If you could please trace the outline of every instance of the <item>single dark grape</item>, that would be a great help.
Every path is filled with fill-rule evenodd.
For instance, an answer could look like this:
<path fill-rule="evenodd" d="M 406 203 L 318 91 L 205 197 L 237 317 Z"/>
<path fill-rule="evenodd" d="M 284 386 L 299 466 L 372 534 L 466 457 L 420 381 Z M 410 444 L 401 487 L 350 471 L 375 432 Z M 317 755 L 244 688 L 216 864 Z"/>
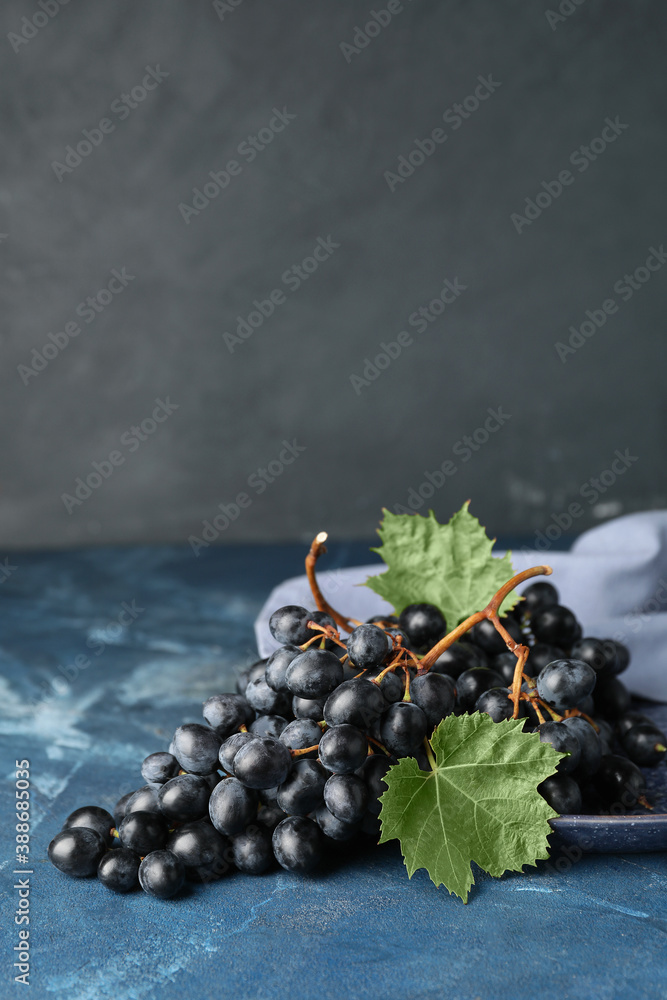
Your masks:
<path fill-rule="evenodd" d="M 368 728 L 376 718 L 378 718 L 387 707 L 387 703 L 377 685 L 365 678 L 359 678 L 343 682 L 328 698 L 324 707 L 324 719 L 330 727 L 347 723 L 363 730 Z"/>
<path fill-rule="evenodd" d="M 290 816 L 277 825 L 273 832 L 272 839 L 273 852 L 279 864 L 286 870 L 301 873 L 307 873 L 313 870 L 320 861 L 322 853 L 322 834 L 317 824 L 308 818 L 296 816 Z"/>
<path fill-rule="evenodd" d="M 95 830 L 102 838 L 107 846 L 111 846 L 112 840 L 111 829 L 115 826 L 114 819 L 108 811 L 98 806 L 88 806 L 79 808 L 70 814 L 65 821 L 63 829 L 79 827 Z"/>
<path fill-rule="evenodd" d="M 204 777 L 193 774 L 182 774 L 171 779 L 162 786 L 158 795 L 158 799 L 161 811 L 170 824 L 194 821 L 200 819 L 208 814 L 208 804 L 211 791 Z"/>
<path fill-rule="evenodd" d="M 289 644 L 281 647 L 272 653 L 267 662 L 265 673 L 265 678 L 268 685 L 276 692 L 288 693 L 288 689 L 286 679 L 286 673 L 288 668 L 291 663 L 297 656 L 301 655 L 302 651 L 298 646 Z"/>
<path fill-rule="evenodd" d="M 406 632 L 410 641 L 416 649 L 424 649 L 432 647 L 447 631 L 447 623 L 440 610 L 434 605 L 427 603 L 417 603 L 406 606 L 399 616 L 399 624 L 401 629 Z"/>
<path fill-rule="evenodd" d="M 361 821 L 368 805 L 369 794 L 367 786 L 363 779 L 354 774 L 333 774 L 328 779 L 324 787 L 324 802 L 330 812 L 337 818 L 346 823 L 355 823 Z"/>
<path fill-rule="evenodd" d="M 319 756 L 321 764 L 329 771 L 342 774 L 356 771 L 366 758 L 368 751 L 368 742 L 363 732 L 357 728 L 348 724 L 328 728 L 321 737 L 319 748 Z"/>
<path fill-rule="evenodd" d="M 300 606 L 288 605 L 276 610 L 270 617 L 269 626 L 272 636 L 281 644 L 301 645 L 310 638 L 310 631 L 306 625 L 309 618 L 308 610 Z"/>
<path fill-rule="evenodd" d="M 582 800 L 581 791 L 576 781 L 569 776 L 560 774 L 551 776 L 538 785 L 538 791 L 557 814 L 579 814 L 582 809 Z"/>
<path fill-rule="evenodd" d="M 537 677 L 541 670 L 550 663 L 556 660 L 565 658 L 565 651 L 559 647 L 545 643 L 538 642 L 530 648 L 524 669 L 524 673 L 532 677 Z M 515 662 L 516 664 L 516 657 L 514 657 Z"/>
<path fill-rule="evenodd" d="M 287 668 L 286 680 L 289 690 L 294 696 L 311 700 L 324 698 L 334 690 L 343 680 L 343 670 L 339 658 L 330 651 L 310 648 L 293 659 Z"/>
<path fill-rule="evenodd" d="M 580 761 L 575 773 L 577 780 L 592 777 L 598 771 L 602 754 L 600 741 L 593 727 L 584 719 L 580 716 L 573 716 L 563 720 L 562 724 L 570 728 L 575 734 L 579 743 L 580 751 Z"/>
<path fill-rule="evenodd" d="M 439 656 L 431 669 L 431 672 L 446 674 L 454 679 L 458 678 L 462 672 L 474 668 L 488 666 L 488 657 L 481 648 L 469 641 L 455 642 Z"/>
<path fill-rule="evenodd" d="M 267 737 L 260 737 L 246 743 L 237 753 L 234 759 L 234 775 L 248 788 L 256 789 L 273 787 L 280 784 L 286 779 L 292 763 L 292 759 L 288 748 L 278 740 Z"/>
<path fill-rule="evenodd" d="M 97 870 L 98 880 L 107 888 L 118 893 L 125 893 L 131 891 L 139 886 L 138 871 L 141 859 L 136 852 L 127 848 L 120 847 L 107 852 L 100 860 Z"/>
<path fill-rule="evenodd" d="M 610 655 L 608 668 L 611 673 L 618 675 L 625 671 L 629 665 L 630 661 L 630 651 L 625 645 L 615 640 L 611 639 L 604 642 L 610 645 L 613 651 L 613 659 Z"/>
<path fill-rule="evenodd" d="M 60 871 L 72 877 L 87 877 L 95 874 L 101 859 L 108 849 L 102 836 L 95 830 L 85 827 L 74 826 L 61 831 L 53 838 L 48 847 L 48 856 L 52 864 Z"/>
<path fill-rule="evenodd" d="M 554 707 L 558 713 L 576 707 L 579 702 L 593 691 L 596 683 L 596 674 L 592 667 L 582 661 L 568 658 L 554 661 L 543 668 L 537 678 L 537 690 L 539 697 Z"/>
<path fill-rule="evenodd" d="M 139 868 L 139 881 L 142 888 L 146 893 L 157 898 L 163 899 L 172 898 L 182 887 L 185 880 L 185 870 L 181 861 L 171 852 L 167 850 L 158 850 L 150 853 L 142 861 Z"/>
<path fill-rule="evenodd" d="M 399 621 L 398 617 L 394 614 L 378 614 L 367 619 L 367 624 L 376 624 L 389 627 L 398 625 Z"/>
<path fill-rule="evenodd" d="M 571 656 L 589 664 L 597 673 L 608 670 L 609 664 L 609 650 L 606 646 L 605 641 L 592 637 L 583 637 L 574 642 L 571 648 Z"/>
<path fill-rule="evenodd" d="M 258 736 L 251 732 L 240 732 L 233 734 L 224 741 L 221 746 L 219 752 L 219 762 L 223 770 L 228 774 L 233 775 L 233 764 L 236 754 L 244 744 Z"/>
<path fill-rule="evenodd" d="M 497 723 L 509 719 L 513 717 L 514 704 L 509 697 L 509 689 L 506 687 L 495 687 L 487 690 L 480 695 L 475 705 L 475 711 L 488 714 L 492 720 Z M 520 714 L 523 707 L 524 703 L 520 701 Z"/>
<path fill-rule="evenodd" d="M 428 728 L 427 733 L 431 733 L 441 720 L 453 712 L 456 701 L 456 687 L 452 678 L 444 674 L 429 672 L 423 675 L 415 677 L 410 686 L 410 695 L 412 702 L 420 708 L 425 714 Z"/>
<path fill-rule="evenodd" d="M 620 807 L 627 809 L 634 807 L 637 803 L 640 797 L 645 796 L 647 790 L 644 776 L 639 768 L 630 759 L 617 755 L 612 754 L 603 756 L 595 780 L 596 789 L 609 809 L 614 809 Z"/>
<path fill-rule="evenodd" d="M 149 784 L 163 784 L 178 773 L 179 769 L 179 765 L 176 759 L 172 754 L 165 752 L 156 752 L 147 756 L 142 763 L 141 772 L 143 778 Z"/>
<path fill-rule="evenodd" d="M 632 762 L 642 767 L 654 766 L 666 758 L 666 749 L 667 741 L 664 734 L 651 723 L 639 723 L 627 731 L 621 739 L 623 749 Z"/>
<path fill-rule="evenodd" d="M 486 652 L 490 656 L 497 655 L 507 650 L 507 644 L 490 619 L 484 618 L 473 626 L 469 633 L 472 641 Z M 521 642 L 523 637 L 519 623 L 513 618 L 501 617 L 499 622 L 516 642 Z"/>
<path fill-rule="evenodd" d="M 385 674 L 377 685 L 388 703 L 392 703 L 402 700 L 404 693 L 404 687 L 403 672 L 393 671 Z M 374 680 L 381 671 L 370 671 L 366 675 L 368 679 Z"/>
<path fill-rule="evenodd" d="M 225 739 L 241 726 L 253 721 L 255 716 L 252 708 L 245 697 L 237 694 L 226 693 L 211 696 L 203 705 L 203 716 L 208 725 L 213 729 L 221 739 Z"/>
<path fill-rule="evenodd" d="M 125 816 L 137 811 L 146 812 L 151 812 L 159 814 L 161 812 L 158 799 L 158 794 L 162 786 L 157 783 L 153 783 L 141 787 L 132 793 L 127 801 L 125 809 Z"/>
<path fill-rule="evenodd" d="M 231 838 L 231 853 L 235 866 L 243 873 L 253 875 L 259 875 L 271 868 L 274 863 L 274 857 L 271 832 L 265 827 L 259 824 L 252 824 L 243 831 Z"/>
<path fill-rule="evenodd" d="M 183 864 L 186 878 L 194 882 L 208 882 L 219 878 L 230 870 L 231 849 L 228 838 L 219 832 L 207 820 L 185 823 L 172 833 L 167 841 L 166 846 Z"/>
<path fill-rule="evenodd" d="M 352 664 L 356 666 L 358 670 L 369 669 L 382 665 L 385 661 L 388 653 L 391 649 L 391 642 L 384 631 L 375 625 L 366 623 L 354 628 L 347 641 L 347 648 Z"/>
<path fill-rule="evenodd" d="M 557 589 L 551 584 L 545 581 L 538 581 L 525 588 L 522 594 L 523 600 L 518 606 L 524 609 L 528 615 L 532 615 L 554 605 L 559 604 L 559 595 Z"/>
<path fill-rule="evenodd" d="M 129 848 L 141 856 L 145 856 L 151 852 L 163 848 L 166 842 L 168 832 L 167 823 L 161 815 L 147 812 L 133 812 L 126 815 L 118 828 L 119 838 L 121 846 Z"/>
<path fill-rule="evenodd" d="M 290 705 L 290 698 L 288 693 L 276 691 L 268 685 L 264 676 L 254 681 L 250 681 L 246 689 L 245 697 L 252 708 L 259 714 L 285 716 L 289 713 Z"/>
<path fill-rule="evenodd" d="M 209 815 L 213 825 L 218 832 L 225 835 L 233 835 L 241 832 L 256 816 L 258 803 L 257 792 L 245 786 L 236 777 L 230 777 L 222 780 L 216 787 L 211 794 L 209 802 Z"/>
<path fill-rule="evenodd" d="M 277 805 L 285 814 L 305 816 L 317 808 L 323 801 L 324 787 L 329 776 L 327 771 L 317 761 L 305 759 L 297 759 L 293 765 L 289 774 L 283 783 L 278 786 L 277 797 Z"/>
<path fill-rule="evenodd" d="M 198 774 L 209 774 L 217 769 L 219 749 L 222 741 L 218 735 L 207 726 L 195 723 L 188 723 L 177 728 L 170 747 L 170 751 L 185 771 Z"/>
<path fill-rule="evenodd" d="M 579 636 L 580 627 L 573 613 L 566 607 L 556 604 L 539 611 L 531 617 L 531 629 L 536 641 L 555 645 L 568 650 Z"/>
<path fill-rule="evenodd" d="M 314 815 L 317 824 L 323 833 L 331 840 L 342 842 L 351 840 L 359 833 L 361 822 L 349 823 L 341 820 L 334 816 L 323 803 L 316 811 Z"/>
<path fill-rule="evenodd" d="M 322 736 L 322 729 L 315 721 L 308 719 L 297 719 L 287 725 L 278 739 L 289 749 L 299 750 L 311 747 L 316 747 L 308 756 L 314 758 L 318 756 L 318 745 Z"/>
<path fill-rule="evenodd" d="M 431 731 L 425 712 L 416 704 L 412 702 L 400 702 L 390 706 L 380 719 L 380 742 L 393 754 L 400 758 L 412 755 Z"/>
<path fill-rule="evenodd" d="M 624 683 L 614 676 L 600 678 L 593 695 L 596 711 L 609 719 L 617 719 L 628 711 L 631 700 L 630 694 Z"/>
<path fill-rule="evenodd" d="M 374 754 L 368 756 L 356 773 L 366 784 L 369 795 L 367 809 L 375 816 L 379 815 L 381 809 L 380 796 L 386 791 L 388 787 L 384 779 L 389 769 L 395 761 L 385 755 Z"/>
<path fill-rule="evenodd" d="M 250 734 L 257 736 L 278 739 L 288 724 L 288 719 L 280 715 L 260 715 L 248 727 Z"/>
<path fill-rule="evenodd" d="M 569 774 L 576 770 L 579 764 L 581 755 L 581 748 L 575 732 L 561 723 L 553 721 L 548 721 L 539 725 L 535 730 L 539 736 L 541 742 L 550 743 L 558 751 L 570 755 L 561 759 L 558 764 L 558 771 L 562 774 Z"/>
<path fill-rule="evenodd" d="M 504 679 L 496 672 L 486 667 L 479 667 L 469 669 L 460 674 L 457 681 L 457 701 L 460 708 L 465 711 L 473 711 L 476 703 L 481 694 L 492 688 L 505 686 Z"/>

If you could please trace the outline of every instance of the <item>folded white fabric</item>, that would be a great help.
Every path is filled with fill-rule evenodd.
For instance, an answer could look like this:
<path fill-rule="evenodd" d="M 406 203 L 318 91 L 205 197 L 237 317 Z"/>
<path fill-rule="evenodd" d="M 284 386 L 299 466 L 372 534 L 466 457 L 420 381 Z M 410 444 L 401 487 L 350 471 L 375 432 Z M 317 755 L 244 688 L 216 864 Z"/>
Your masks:
<path fill-rule="evenodd" d="M 584 635 L 615 639 L 626 644 L 631 652 L 631 664 L 622 679 L 633 693 L 667 703 L 667 511 L 660 510 L 628 515 L 608 522 L 581 535 L 569 552 L 550 552 L 546 535 L 543 550 L 524 549 L 512 552 L 512 562 L 516 573 L 531 566 L 546 563 L 554 569 L 550 580 L 559 590 L 561 603 L 571 608 L 583 626 Z M 334 607 L 361 620 L 391 610 L 381 598 L 363 584 L 368 576 L 382 572 L 383 563 L 327 572 L 325 556 L 318 577 L 324 595 Z M 254 624 L 260 655 L 267 656 L 277 646 L 268 629 L 268 619 L 275 609 L 288 603 L 312 607 L 312 598 L 305 575 L 284 581 L 270 594 Z"/>

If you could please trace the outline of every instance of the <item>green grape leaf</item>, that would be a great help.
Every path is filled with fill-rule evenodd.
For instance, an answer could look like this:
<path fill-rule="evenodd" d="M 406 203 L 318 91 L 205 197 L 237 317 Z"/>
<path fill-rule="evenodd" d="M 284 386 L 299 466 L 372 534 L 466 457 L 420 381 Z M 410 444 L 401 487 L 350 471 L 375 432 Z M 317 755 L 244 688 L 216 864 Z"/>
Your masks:
<path fill-rule="evenodd" d="M 403 758 L 389 770 L 384 780 L 388 788 L 381 797 L 381 843 L 398 838 L 410 879 L 418 868 L 425 868 L 436 886 L 442 884 L 466 903 L 473 880 L 471 861 L 494 877 L 549 857 L 547 836 L 551 831 L 548 821 L 557 815 L 537 790 L 537 785 L 554 773 L 562 754 L 540 740 L 538 734 L 522 732 L 523 720 L 507 720 L 495 724 L 486 713 L 446 717 L 437 727 L 430 741 L 436 761 L 434 771 L 422 771 L 414 758 Z"/>
<path fill-rule="evenodd" d="M 468 512 L 468 500 L 446 525 L 439 524 L 431 510 L 428 516 L 404 514 L 395 515 L 386 509 L 378 533 L 382 542 L 381 547 L 371 550 L 378 553 L 387 565 L 387 571 L 367 579 L 366 585 L 390 603 L 398 614 L 409 604 L 424 602 L 432 604 L 441 609 L 450 630 L 470 615 L 483 609 L 494 595 L 514 574 L 509 551 L 501 558 L 491 556 L 494 540 L 489 538 L 477 518 Z M 501 615 L 511 609 L 520 598 L 516 591 L 511 591 L 502 604 Z"/>

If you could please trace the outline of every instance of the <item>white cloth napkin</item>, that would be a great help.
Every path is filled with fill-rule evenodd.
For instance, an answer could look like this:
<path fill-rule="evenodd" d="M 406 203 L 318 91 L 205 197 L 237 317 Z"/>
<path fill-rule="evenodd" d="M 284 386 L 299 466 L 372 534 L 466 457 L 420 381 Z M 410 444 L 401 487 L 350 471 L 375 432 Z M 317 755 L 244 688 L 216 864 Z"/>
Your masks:
<path fill-rule="evenodd" d="M 615 639 L 626 644 L 631 651 L 631 664 L 621 678 L 633 693 L 667 703 L 667 511 L 660 510 L 628 515 L 608 522 L 581 535 L 569 552 L 554 552 L 523 549 L 512 553 L 512 562 L 516 573 L 531 566 L 546 563 L 552 567 L 553 575 L 548 578 L 559 590 L 561 603 L 571 608 L 583 626 L 584 635 Z M 383 571 L 383 564 L 328 571 L 326 555 L 318 563 L 318 578 L 325 597 L 338 610 L 361 620 L 391 610 L 386 602 L 363 584 L 368 576 Z M 266 656 L 278 646 L 267 628 L 271 612 L 284 605 L 291 604 L 314 607 L 306 575 L 286 580 L 271 592 L 254 624 L 260 655 Z"/>

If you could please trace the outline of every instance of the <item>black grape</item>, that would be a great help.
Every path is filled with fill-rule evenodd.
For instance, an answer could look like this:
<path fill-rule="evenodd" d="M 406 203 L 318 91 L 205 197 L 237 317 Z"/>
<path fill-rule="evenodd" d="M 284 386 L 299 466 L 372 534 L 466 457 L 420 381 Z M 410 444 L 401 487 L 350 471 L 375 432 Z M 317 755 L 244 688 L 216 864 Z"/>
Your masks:
<path fill-rule="evenodd" d="M 508 648 L 504 639 L 490 619 L 484 618 L 473 626 L 469 633 L 472 641 L 490 655 L 496 655 L 503 652 Z M 522 632 L 519 623 L 513 618 L 501 617 L 499 622 L 516 642 L 522 642 Z"/>
<path fill-rule="evenodd" d="M 415 603 L 405 607 L 399 616 L 399 627 L 406 633 L 410 641 L 416 649 L 423 649 L 432 647 L 447 631 L 447 626 L 445 618 L 437 607 L 428 603 Z"/>
<path fill-rule="evenodd" d="M 98 880 L 107 888 L 118 893 L 125 893 L 137 888 L 139 884 L 138 871 L 141 859 L 137 853 L 127 848 L 120 847 L 108 852 L 101 858 L 97 870 Z"/>
<path fill-rule="evenodd" d="M 269 686 L 266 679 L 262 677 L 249 683 L 246 689 L 245 696 L 252 708 L 258 713 L 268 715 L 279 715 L 284 716 L 288 714 L 290 707 L 290 700 L 289 693 L 278 692 Z"/>
<path fill-rule="evenodd" d="M 111 829 L 115 826 L 114 819 L 108 811 L 98 806 L 88 806 L 79 808 L 70 814 L 65 821 L 62 829 L 80 827 L 94 830 L 101 836 L 107 846 L 111 846 L 112 840 Z"/>
<path fill-rule="evenodd" d="M 273 852 L 279 864 L 287 870 L 295 872 L 308 873 L 316 867 L 320 861 L 322 853 L 322 834 L 317 824 L 308 818 L 294 816 L 290 816 L 277 825 L 273 832 L 272 839 Z"/>
<path fill-rule="evenodd" d="M 125 816 L 118 829 L 120 845 L 133 850 L 141 856 L 145 856 L 151 852 L 163 848 L 166 842 L 168 832 L 166 820 L 157 814 L 145 812 L 134 812 Z"/>
<path fill-rule="evenodd" d="M 219 749 L 222 741 L 218 735 L 210 728 L 196 723 L 188 723 L 177 728 L 170 747 L 170 751 L 185 771 L 198 774 L 209 774 L 217 769 Z"/>
<path fill-rule="evenodd" d="M 233 776 L 233 763 L 236 755 L 243 745 L 249 741 L 257 737 L 253 732 L 240 732 L 234 734 L 227 738 L 220 748 L 219 753 L 219 762 L 224 771 Z"/>
<path fill-rule="evenodd" d="M 361 730 L 348 724 L 328 728 L 322 736 L 319 746 L 319 756 L 321 764 L 330 772 L 341 773 L 350 773 L 357 770 L 362 764 L 368 753 L 368 743 L 366 737 Z"/>
<path fill-rule="evenodd" d="M 568 650 L 573 643 L 579 637 L 580 627 L 573 613 L 569 609 L 557 604 L 536 613 L 531 619 L 531 629 L 537 641 L 555 645 Z"/>
<path fill-rule="evenodd" d="M 154 783 L 163 784 L 178 773 L 179 769 L 179 765 L 176 759 L 172 754 L 165 752 L 157 752 L 147 756 L 144 760 L 141 767 L 141 774 L 145 781 L 150 784 Z"/>
<path fill-rule="evenodd" d="M 305 816 L 317 808 L 323 801 L 324 787 L 328 778 L 328 774 L 319 762 L 301 758 L 294 763 L 290 772 L 285 781 L 278 786 L 277 797 L 277 805 L 285 814 Z"/>
<path fill-rule="evenodd" d="M 310 648 L 293 659 L 286 670 L 286 682 L 290 692 L 297 697 L 309 699 L 320 699 L 325 697 L 333 691 L 343 680 L 343 668 L 338 657 L 330 651 Z"/>
<path fill-rule="evenodd" d="M 483 692 L 479 697 L 475 705 L 475 711 L 488 714 L 494 722 L 499 722 L 513 718 L 514 705 L 509 696 L 509 689 L 506 687 L 495 687 Z M 520 702 L 520 715 L 522 715 L 523 703 Z"/>
<path fill-rule="evenodd" d="M 559 647 L 552 645 L 538 642 L 530 648 L 524 670 L 530 677 L 536 677 L 546 665 L 556 660 L 565 658 L 565 651 Z"/>
<path fill-rule="evenodd" d="M 278 740 L 268 737 L 260 737 L 246 743 L 237 753 L 234 759 L 234 775 L 248 788 L 254 789 L 269 788 L 279 785 L 286 779 L 292 763 L 292 759 L 288 748 Z"/>
<path fill-rule="evenodd" d="M 326 805 L 321 805 L 314 814 L 317 824 L 325 835 L 332 840 L 342 842 L 348 841 L 354 838 L 358 833 L 360 829 L 360 822 L 351 823 L 340 820 L 329 811 Z"/>
<path fill-rule="evenodd" d="M 246 724 L 254 719 L 254 712 L 245 697 L 235 694 L 218 694 L 210 697 L 203 705 L 203 718 L 222 740 L 234 732 L 242 725 Z"/>
<path fill-rule="evenodd" d="M 530 615 L 534 614 L 554 605 L 557 605 L 559 601 L 559 595 L 557 589 L 551 584 L 545 581 L 538 581 L 528 586 L 522 593 L 523 601 L 517 606 L 522 608 Z"/>
<path fill-rule="evenodd" d="M 431 669 L 431 672 L 442 673 L 457 679 L 462 672 L 477 667 L 488 667 L 488 658 L 482 649 L 471 642 L 462 641 L 452 643 L 438 658 Z"/>
<path fill-rule="evenodd" d="M 603 756 L 595 780 L 596 788 L 608 808 L 621 806 L 627 809 L 635 806 L 640 798 L 646 795 L 646 785 L 644 777 L 641 771 L 632 761 L 618 755 L 611 754 Z"/>
<path fill-rule="evenodd" d="M 251 734 L 262 737 L 270 737 L 276 739 L 280 736 L 288 724 L 288 719 L 280 715 L 259 715 L 250 725 L 248 728 Z"/>
<path fill-rule="evenodd" d="M 206 819 L 184 824 L 174 831 L 169 837 L 166 847 L 183 863 L 187 880 L 198 882 L 208 882 L 219 878 L 230 870 L 230 862 L 231 852 L 228 838 L 220 833 Z"/>
<path fill-rule="evenodd" d="M 147 855 L 142 861 L 139 868 L 139 879 L 142 889 L 148 894 L 161 899 L 171 898 L 181 889 L 185 880 L 185 870 L 181 861 L 168 850 L 157 850 Z"/>
<path fill-rule="evenodd" d="M 315 758 L 319 755 L 317 747 L 322 737 L 322 729 L 315 721 L 308 719 L 296 719 L 285 727 L 279 738 L 280 742 L 284 744 L 288 749 L 299 750 L 314 746 L 316 748 L 307 756 Z"/>
<path fill-rule="evenodd" d="M 561 758 L 558 765 L 558 771 L 562 774 L 568 774 L 576 770 L 580 761 L 581 752 L 580 745 L 575 732 L 561 723 L 553 721 L 547 721 L 537 727 L 535 731 L 539 736 L 541 742 L 550 743 L 557 751 L 569 754 L 569 756 Z"/>
<path fill-rule="evenodd" d="M 651 723 L 639 723 L 627 731 L 621 739 L 622 748 L 632 762 L 640 766 L 653 766 L 665 759 L 665 748 L 666 742 L 665 735 Z"/>
<path fill-rule="evenodd" d="M 272 844 L 271 832 L 261 825 L 254 824 L 231 838 L 231 852 L 234 863 L 238 870 L 247 874 L 258 875 L 266 871 L 273 865 L 274 859 Z"/>
<path fill-rule="evenodd" d="M 330 727 L 347 723 L 361 729 L 367 729 L 376 718 L 380 716 L 388 705 L 377 685 L 371 681 L 364 678 L 356 678 L 342 683 L 328 698 L 324 707 L 324 719 Z"/>
<path fill-rule="evenodd" d="M 563 720 L 561 724 L 570 728 L 575 734 L 579 743 L 580 751 L 580 759 L 576 774 L 577 778 L 587 778 L 595 775 L 600 765 L 602 751 L 599 739 L 596 732 L 586 720 L 579 716 L 573 716 Z"/>
<path fill-rule="evenodd" d="M 297 697 L 293 697 L 292 702 L 292 712 L 297 719 L 309 719 L 317 722 L 324 720 L 324 709 L 325 699 L 305 699 Z"/>
<path fill-rule="evenodd" d="M 360 670 L 376 667 L 384 663 L 388 653 L 391 649 L 391 643 L 384 631 L 373 624 L 366 623 L 354 628 L 347 641 L 347 649 L 352 663 Z"/>
<path fill-rule="evenodd" d="M 216 787 L 211 794 L 209 802 L 209 814 L 212 824 L 219 833 L 226 835 L 233 835 L 241 832 L 256 815 L 258 803 L 257 792 L 246 787 L 236 777 L 230 777 L 222 780 Z"/>
<path fill-rule="evenodd" d="M 360 822 L 366 810 L 369 798 L 368 789 L 363 779 L 354 774 L 333 774 L 328 779 L 324 787 L 324 802 L 330 812 L 337 818 L 346 823 L 353 823 Z"/>
<path fill-rule="evenodd" d="M 563 659 L 554 661 L 543 668 L 537 678 L 537 690 L 539 697 L 554 707 L 558 713 L 575 707 L 588 695 L 593 691 L 596 683 L 596 674 L 593 668 L 582 661 L 574 659 Z"/>
<path fill-rule="evenodd" d="M 395 760 L 384 755 L 375 754 L 368 757 L 357 771 L 357 775 L 365 781 L 369 794 L 367 810 L 376 816 L 380 814 L 381 804 L 377 799 L 387 790 L 387 786 L 383 779 Z"/>
<path fill-rule="evenodd" d="M 422 743 L 424 739 L 431 731 L 426 715 L 417 704 L 410 702 L 400 702 L 390 706 L 380 719 L 380 741 L 390 752 L 398 757 L 410 756 Z"/>
<path fill-rule="evenodd" d="M 73 877 L 87 877 L 96 873 L 101 859 L 107 850 L 105 842 L 101 835 L 94 830 L 83 827 L 71 827 L 56 834 L 48 846 L 48 856 L 53 865 L 60 871 Z"/>
<path fill-rule="evenodd" d="M 550 776 L 538 786 L 538 790 L 554 811 L 560 814 L 577 814 L 581 812 L 582 806 L 582 798 L 579 786 L 574 779 L 566 775 L 558 775 Z"/>
<path fill-rule="evenodd" d="M 426 717 L 429 734 L 442 719 L 453 712 L 456 701 L 456 688 L 454 682 L 448 675 L 429 672 L 423 675 L 415 677 L 410 686 L 410 695 L 412 702 L 422 710 Z"/>
<path fill-rule="evenodd" d="M 491 688 L 505 686 L 504 679 L 494 671 L 486 667 L 479 667 L 467 670 L 460 674 L 457 681 L 457 697 L 458 705 L 465 711 L 472 711 L 480 695 Z"/>
<path fill-rule="evenodd" d="M 158 797 L 161 812 L 172 824 L 197 820 L 207 815 L 210 789 L 204 777 L 193 774 L 183 774 L 172 778 L 161 787 Z"/>
<path fill-rule="evenodd" d="M 301 655 L 302 651 L 298 646 L 292 645 L 284 645 L 272 653 L 267 662 L 265 672 L 265 678 L 268 685 L 277 692 L 288 693 L 286 678 L 286 673 L 290 664 L 297 656 Z"/>

